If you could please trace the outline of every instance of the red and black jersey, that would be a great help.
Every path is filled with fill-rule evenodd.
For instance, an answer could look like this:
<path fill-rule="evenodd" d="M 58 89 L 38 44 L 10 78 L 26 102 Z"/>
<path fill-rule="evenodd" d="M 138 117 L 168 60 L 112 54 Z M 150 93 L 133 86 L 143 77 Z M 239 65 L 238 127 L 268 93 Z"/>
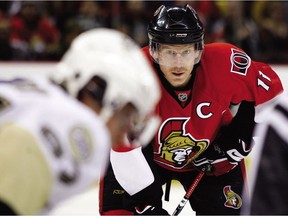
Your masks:
<path fill-rule="evenodd" d="M 174 89 L 165 78 L 159 68 L 159 65 L 155 64 L 150 56 L 148 47 L 144 47 L 143 51 L 148 57 L 156 70 L 161 81 L 162 97 L 156 109 L 156 113 L 162 118 L 162 122 L 157 134 L 154 139 L 154 160 L 161 166 L 176 171 L 185 171 L 193 169 L 192 164 L 188 162 L 194 159 L 206 149 L 215 138 L 218 132 L 221 127 L 230 123 L 233 117 L 229 106 L 238 104 L 242 101 L 254 102 L 258 105 L 270 100 L 284 90 L 277 74 L 266 64 L 254 61 L 242 50 L 230 44 L 224 43 L 213 43 L 205 45 L 200 63 L 194 66 L 191 80 L 187 88 L 181 89 Z"/>

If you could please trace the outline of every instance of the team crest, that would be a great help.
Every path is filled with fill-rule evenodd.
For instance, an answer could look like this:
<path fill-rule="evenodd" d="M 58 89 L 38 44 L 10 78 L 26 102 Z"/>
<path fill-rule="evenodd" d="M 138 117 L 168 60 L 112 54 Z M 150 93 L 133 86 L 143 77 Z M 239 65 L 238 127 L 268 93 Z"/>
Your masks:
<path fill-rule="evenodd" d="M 249 67 L 250 67 L 251 62 L 251 58 L 246 54 L 245 53 L 238 50 L 232 48 L 231 51 L 232 52 L 230 57 L 231 65 L 231 72 L 243 75 L 246 75 Z"/>
<path fill-rule="evenodd" d="M 233 191 L 232 192 L 231 187 L 232 186 L 228 185 L 224 187 L 223 190 L 224 196 L 225 194 L 226 202 L 225 201 L 224 205 L 229 208 L 239 209 L 242 205 L 242 200 L 240 196 Z"/>
<path fill-rule="evenodd" d="M 181 168 L 191 161 L 198 157 L 207 147 L 209 143 L 205 140 L 197 140 L 192 137 L 189 133 L 185 134 L 185 125 L 189 120 L 189 118 L 172 118 L 165 121 L 161 126 L 159 133 L 159 139 L 160 137 L 159 143 L 161 143 L 160 156 L 166 161 L 170 162 L 171 166 L 175 168 Z"/>

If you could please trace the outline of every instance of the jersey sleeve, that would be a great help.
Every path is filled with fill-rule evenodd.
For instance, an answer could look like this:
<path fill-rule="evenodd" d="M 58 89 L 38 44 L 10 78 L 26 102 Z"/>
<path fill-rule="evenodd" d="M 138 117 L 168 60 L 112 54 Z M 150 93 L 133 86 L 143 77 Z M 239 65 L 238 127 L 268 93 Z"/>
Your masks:
<path fill-rule="evenodd" d="M 253 66 L 253 72 L 252 70 L 254 76 L 251 77 L 251 87 L 252 85 L 251 93 L 253 96 L 255 103 L 256 106 L 270 100 L 282 92 L 283 92 L 283 87 L 280 79 L 276 72 L 268 65 L 264 63 L 258 62 L 252 62 Z"/>

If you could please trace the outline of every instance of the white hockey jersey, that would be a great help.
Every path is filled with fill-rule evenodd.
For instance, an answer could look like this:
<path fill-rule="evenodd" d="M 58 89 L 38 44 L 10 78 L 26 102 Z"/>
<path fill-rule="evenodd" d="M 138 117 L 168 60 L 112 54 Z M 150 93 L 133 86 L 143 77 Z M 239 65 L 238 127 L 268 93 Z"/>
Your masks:
<path fill-rule="evenodd" d="M 62 200 L 87 189 L 97 182 L 105 170 L 110 148 L 110 135 L 105 125 L 93 111 L 70 96 L 44 78 L 39 77 L 32 80 L 21 79 L 7 80 L 0 80 L 0 149 L 0 199 L 8 204 L 19 214 L 41 214 L 46 213 Z"/>

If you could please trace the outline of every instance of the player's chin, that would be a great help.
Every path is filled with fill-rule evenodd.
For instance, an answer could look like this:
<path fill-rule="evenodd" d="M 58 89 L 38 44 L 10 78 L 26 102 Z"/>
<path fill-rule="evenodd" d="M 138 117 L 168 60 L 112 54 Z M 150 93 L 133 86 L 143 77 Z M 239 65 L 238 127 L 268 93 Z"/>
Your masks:
<path fill-rule="evenodd" d="M 170 83 L 174 88 L 178 88 L 183 87 L 185 86 L 185 82 L 181 81 L 174 80 L 171 82 Z"/>
<path fill-rule="evenodd" d="M 174 76 L 170 77 L 170 79 L 168 80 L 173 87 L 181 87 L 185 86 L 185 85 L 187 82 L 187 77 L 184 75 L 180 76 Z"/>

